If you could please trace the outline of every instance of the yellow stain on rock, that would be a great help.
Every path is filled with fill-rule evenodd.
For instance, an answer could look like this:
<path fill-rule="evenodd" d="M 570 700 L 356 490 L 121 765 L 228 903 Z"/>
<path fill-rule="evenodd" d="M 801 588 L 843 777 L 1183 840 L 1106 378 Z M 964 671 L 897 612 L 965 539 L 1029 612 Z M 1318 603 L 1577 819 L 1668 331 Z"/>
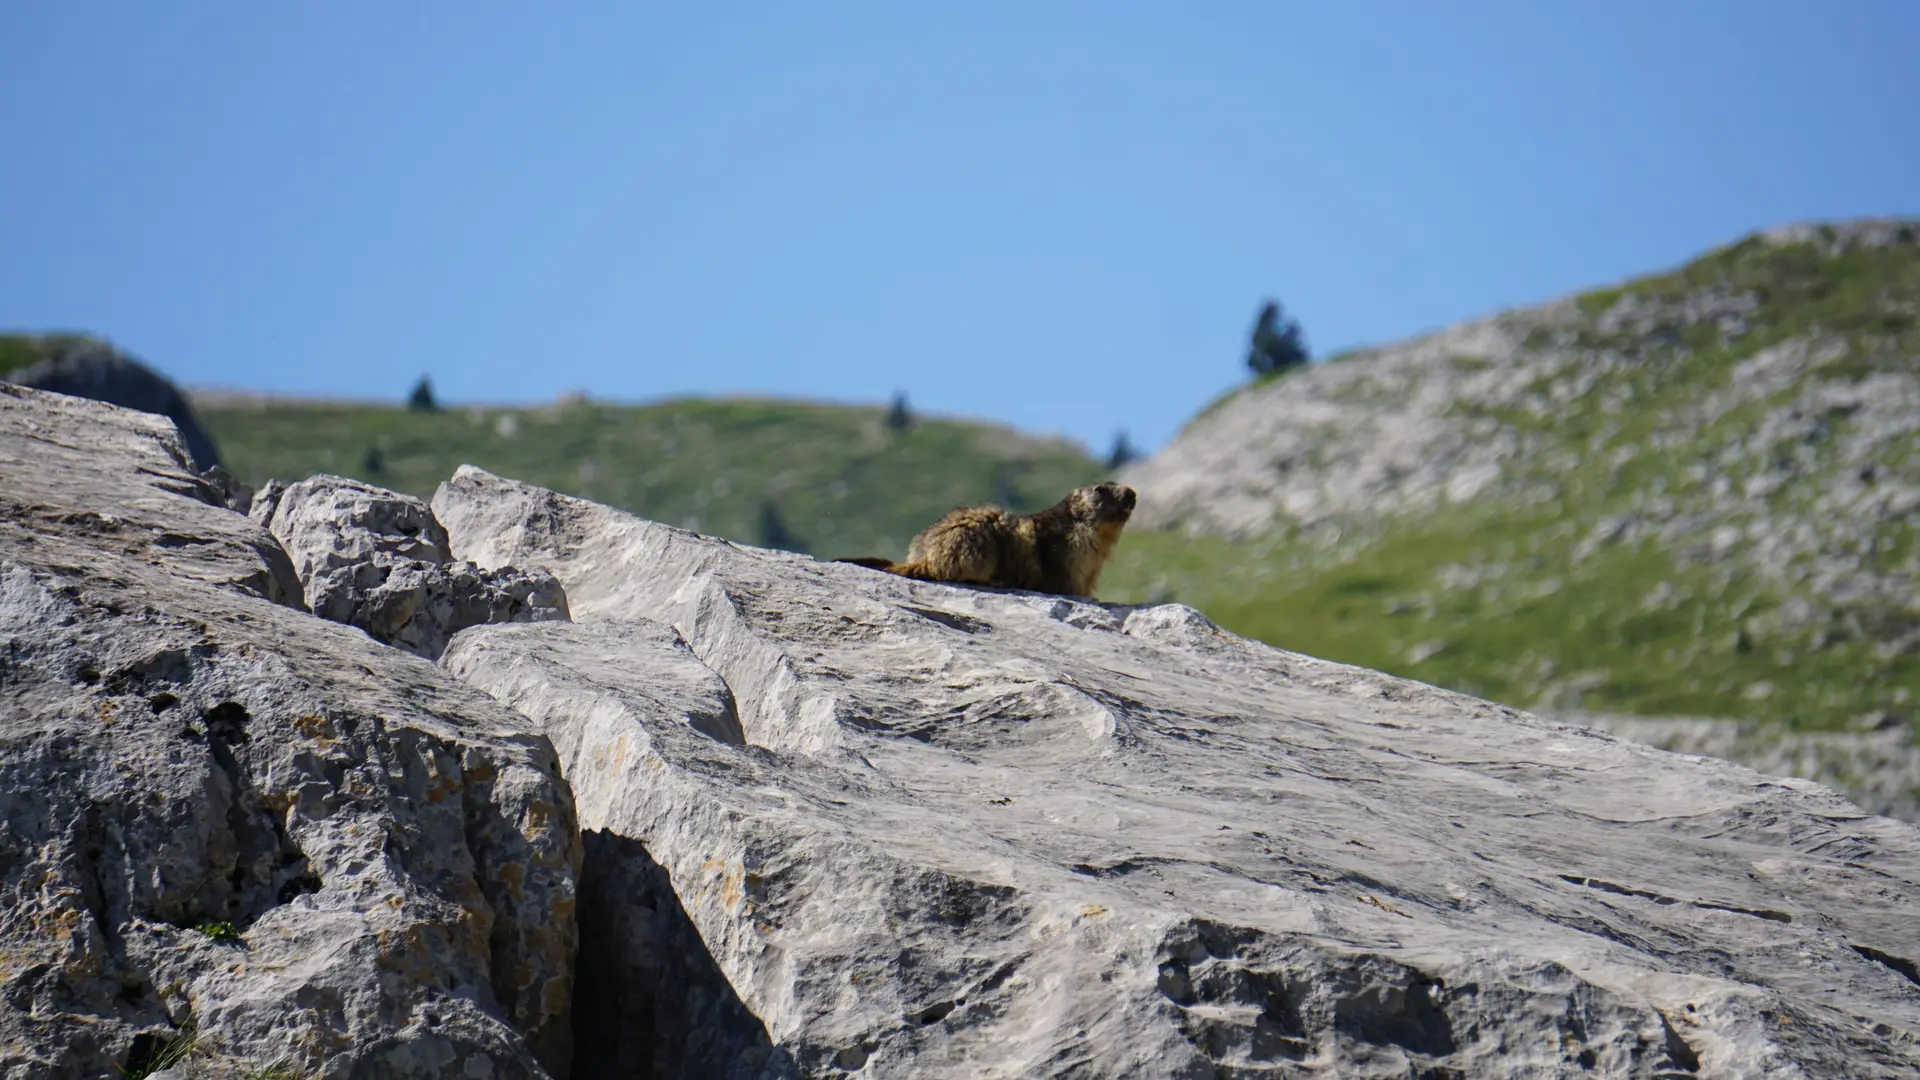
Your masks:
<path fill-rule="evenodd" d="M 330 721 L 323 716 L 315 714 L 305 714 L 295 719 L 293 726 L 297 734 L 323 747 L 330 747 L 338 742 L 337 734 Z"/>

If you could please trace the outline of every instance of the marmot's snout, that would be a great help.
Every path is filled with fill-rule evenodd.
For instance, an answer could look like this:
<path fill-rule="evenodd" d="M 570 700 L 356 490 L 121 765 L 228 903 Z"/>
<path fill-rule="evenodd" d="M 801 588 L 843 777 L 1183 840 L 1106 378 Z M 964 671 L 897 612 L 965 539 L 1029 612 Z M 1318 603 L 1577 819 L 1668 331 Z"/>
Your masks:
<path fill-rule="evenodd" d="M 1106 482 L 1087 489 L 1086 503 L 1096 519 L 1126 522 L 1135 507 L 1137 498 L 1136 493 L 1131 487 L 1111 482 Z"/>

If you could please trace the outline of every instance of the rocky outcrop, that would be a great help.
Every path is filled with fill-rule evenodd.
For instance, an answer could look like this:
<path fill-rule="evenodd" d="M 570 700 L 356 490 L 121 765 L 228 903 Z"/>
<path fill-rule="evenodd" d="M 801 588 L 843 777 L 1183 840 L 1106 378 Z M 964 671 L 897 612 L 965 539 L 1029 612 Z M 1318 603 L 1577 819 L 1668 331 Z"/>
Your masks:
<path fill-rule="evenodd" d="M 558 1077 L 568 1073 L 579 836 L 551 745 L 516 715 L 422 660 L 304 612 L 292 565 L 268 532 L 222 506 L 221 492 L 194 474 L 169 422 L 154 416 L 63 396 L 0 385 L 0 1075 L 13 1080 L 77 1080 L 142 1073 L 178 1059 L 173 1076 L 292 1075 L 333 1078 Z"/>
<path fill-rule="evenodd" d="M 1182 1077 L 1911 1076 L 1920 1066 L 1920 829 L 1863 813 L 1822 787 L 1654 748 L 1228 635 L 1180 604 L 1132 607 L 928 583 L 727 543 L 463 468 L 426 507 L 332 478 L 260 492 L 256 509 L 297 552 L 227 506 L 231 493 L 195 473 L 164 420 L 72 398 L 0 386 L 0 1075 L 10 1080 L 104 1076 L 406 1078 Z M 522 566 L 562 582 L 573 619 L 466 626 L 434 663 L 307 612 L 300 585 L 364 565 L 447 567 L 456 555 L 484 574 Z"/>
<path fill-rule="evenodd" d="M 1920 331 L 1920 219 L 1797 225 L 1750 236 L 1666 272 L 1362 350 L 1239 390 L 1191 422 L 1170 444 L 1119 477 L 1142 493 L 1128 535 L 1158 554 L 1118 566 L 1104 579 L 1141 597 L 1184 599 L 1275 642 L 1307 644 L 1538 710 L 1726 718 L 1750 722 L 1702 741 L 1768 772 L 1790 759 L 1872 805 L 1912 814 L 1920 788 L 1887 790 L 1888 773 L 1909 778 L 1919 748 L 1887 736 L 1840 738 L 1847 730 L 1891 733 L 1914 720 L 1920 680 Z M 1895 757 L 1891 771 L 1869 766 L 1882 746 Z"/>
<path fill-rule="evenodd" d="M 176 424 L 187 453 L 197 469 L 204 470 L 221 464 L 216 446 L 183 393 L 168 379 L 106 343 L 82 337 L 39 339 L 45 359 L 1 376 L 15 384 L 95 400 L 166 417 Z"/>
<path fill-rule="evenodd" d="M 305 611 L 298 578 L 287 555 L 269 534 L 236 514 L 206 512 L 224 505 L 226 492 L 196 472 L 169 420 L 151 414 L 95 404 L 81 398 L 0 384 L 0 493 L 7 501 L 9 527 L 64 532 L 110 549 L 148 551 L 185 582 L 238 592 Z M 71 571 L 84 573 L 88 563 L 76 540 L 64 546 Z"/>
<path fill-rule="evenodd" d="M 920 583 L 699 536 L 464 468 L 433 499 L 454 553 L 483 565 L 546 566 L 565 584 L 575 622 L 474 627 L 453 639 L 442 665 L 540 724 L 562 757 L 590 843 L 582 906 L 583 960 L 579 1054 L 607 1076 L 1136 1077 L 1905 1076 L 1920 1068 L 1920 978 L 1912 929 L 1920 908 L 1920 830 L 1863 813 L 1822 787 L 1653 749 L 1414 683 L 1276 650 L 1222 632 L 1185 606 L 1113 607 L 1054 597 Z"/>
<path fill-rule="evenodd" d="M 454 561 L 447 548 L 446 534 L 423 501 L 344 477 L 320 475 L 283 487 L 273 485 L 259 493 L 253 519 L 270 529 L 291 556 L 310 611 L 323 618 L 359 627 L 377 640 L 431 660 L 439 657 L 451 635 L 469 626 L 493 623 L 542 621 L 568 618 L 565 593 L 551 574 L 541 570 L 525 571 L 507 566 L 484 571 L 469 562 Z"/>

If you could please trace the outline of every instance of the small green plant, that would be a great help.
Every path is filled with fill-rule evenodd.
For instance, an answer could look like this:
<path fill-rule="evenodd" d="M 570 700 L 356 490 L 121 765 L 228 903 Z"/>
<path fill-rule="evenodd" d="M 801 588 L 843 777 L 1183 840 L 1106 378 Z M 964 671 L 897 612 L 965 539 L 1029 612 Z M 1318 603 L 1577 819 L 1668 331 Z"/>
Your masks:
<path fill-rule="evenodd" d="M 170 1039 L 144 1034 L 135 1039 L 122 1075 L 124 1080 L 142 1080 L 183 1061 L 195 1051 L 197 1039 L 195 1028 L 189 1023 L 176 1031 Z"/>
<path fill-rule="evenodd" d="M 193 928 L 198 932 L 213 940 L 220 941 L 239 941 L 239 933 L 231 923 L 226 921 L 217 922 L 204 922 Z"/>

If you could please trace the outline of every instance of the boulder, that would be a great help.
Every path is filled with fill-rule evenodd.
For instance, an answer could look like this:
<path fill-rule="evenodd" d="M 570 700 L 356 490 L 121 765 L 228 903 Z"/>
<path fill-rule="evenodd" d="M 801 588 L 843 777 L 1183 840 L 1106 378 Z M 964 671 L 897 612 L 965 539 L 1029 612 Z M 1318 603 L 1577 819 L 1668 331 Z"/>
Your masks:
<path fill-rule="evenodd" d="M 568 1075 L 579 835 L 552 745 L 518 716 L 424 660 L 303 612 L 291 562 L 267 531 L 221 505 L 221 493 L 192 472 L 172 424 L 160 417 L 59 395 L 0 385 L 0 1075 L 13 1080 L 87 1080 L 167 1069 L 190 1077 L 286 1075 L 329 1078 L 558 1077 Z"/>
<path fill-rule="evenodd" d="M 1182 605 L 1128 607 L 920 582 L 703 537 L 463 467 L 432 502 L 456 555 L 481 564 L 548 567 L 566 587 L 574 622 L 471 627 L 449 644 L 442 666 L 533 720 L 552 738 L 574 790 L 590 861 L 583 873 L 581 985 L 578 1061 L 599 1076 L 1170 1077 L 1910 1076 L 1920 1069 L 1920 829 L 1864 813 L 1822 786 L 1635 744 L 1438 689 L 1238 639 Z"/>
<path fill-rule="evenodd" d="M 163 417 L 57 393 L 41 392 L 0 383 L 0 495 L 6 499 L 9 526 L 46 530 L 74 538 L 53 547 L 72 559 L 67 569 L 86 572 L 83 539 L 120 550 L 148 552 L 194 584 L 232 590 L 305 611 L 299 579 L 285 551 L 268 532 L 235 513 L 208 511 L 225 506 L 227 492 L 194 469 L 174 425 Z"/>
<path fill-rule="evenodd" d="M 42 339 L 45 359 L 5 375 L 6 380 L 16 384 L 90 399 L 167 417 L 175 423 L 196 471 L 221 464 L 217 448 L 185 396 L 170 380 L 106 343 L 82 337 Z"/>
<path fill-rule="evenodd" d="M 290 554 L 310 611 L 323 618 L 359 627 L 377 640 L 431 660 L 439 656 L 450 636 L 465 627 L 489 623 L 542 621 L 568 618 L 566 598 L 558 582 L 544 570 L 523 571 L 507 566 L 484 571 L 469 562 L 452 561 L 443 529 L 422 500 L 350 479 L 322 474 L 284 487 L 270 482 L 256 498 L 255 520 L 268 527 Z"/>

